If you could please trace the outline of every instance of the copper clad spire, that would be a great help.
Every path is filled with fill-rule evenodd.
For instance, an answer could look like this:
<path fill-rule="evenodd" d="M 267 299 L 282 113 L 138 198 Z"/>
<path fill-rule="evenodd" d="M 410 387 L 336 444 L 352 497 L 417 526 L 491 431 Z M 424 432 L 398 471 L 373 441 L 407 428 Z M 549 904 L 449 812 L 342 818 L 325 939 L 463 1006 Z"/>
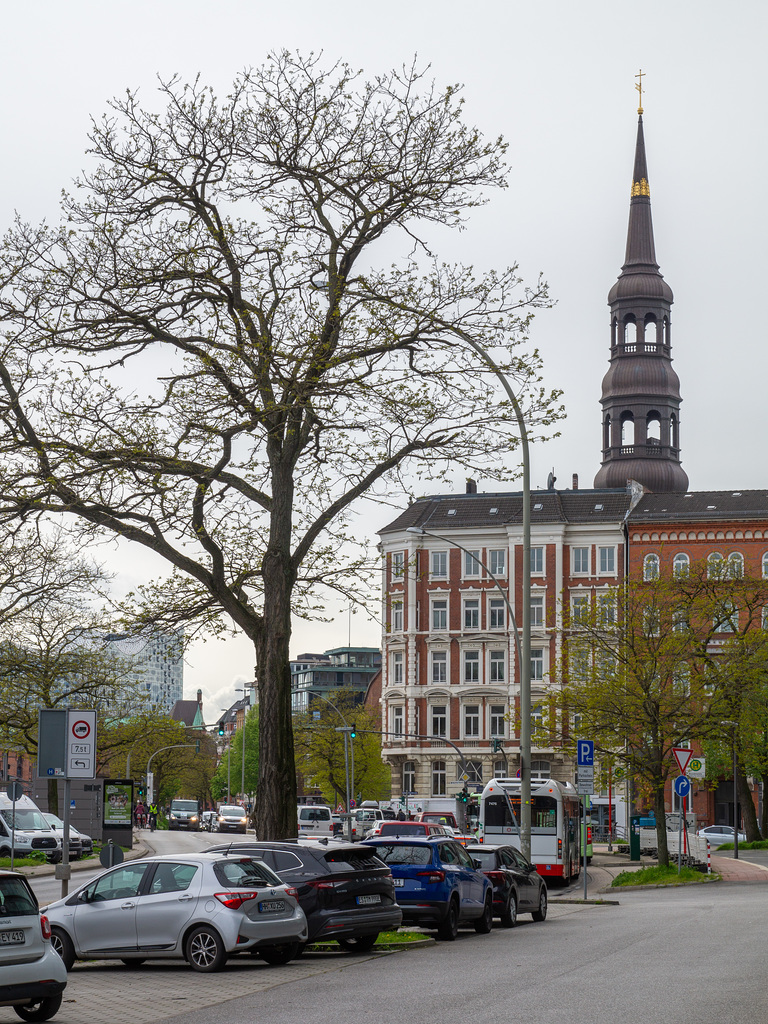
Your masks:
<path fill-rule="evenodd" d="M 679 432 L 679 409 L 681 402 L 678 377 L 672 367 L 671 346 L 671 320 L 672 290 L 664 280 L 656 260 L 641 105 L 639 111 L 625 259 L 621 272 L 608 297 L 611 314 L 611 342 L 610 365 L 602 384 L 603 429 L 602 466 L 595 479 L 595 487 L 625 487 L 628 479 L 634 479 L 651 491 L 686 491 L 689 480 L 680 463 Z"/>

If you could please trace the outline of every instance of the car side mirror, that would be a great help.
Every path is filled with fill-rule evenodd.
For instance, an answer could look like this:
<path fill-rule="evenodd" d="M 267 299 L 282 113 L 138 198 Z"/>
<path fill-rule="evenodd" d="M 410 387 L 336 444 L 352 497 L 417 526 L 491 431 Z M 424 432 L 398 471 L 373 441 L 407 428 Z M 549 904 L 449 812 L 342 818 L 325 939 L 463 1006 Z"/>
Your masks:
<path fill-rule="evenodd" d="M 481 863 L 479 859 L 477 859 L 473 858 L 472 862 L 475 869 L 480 869 L 481 865 Z"/>

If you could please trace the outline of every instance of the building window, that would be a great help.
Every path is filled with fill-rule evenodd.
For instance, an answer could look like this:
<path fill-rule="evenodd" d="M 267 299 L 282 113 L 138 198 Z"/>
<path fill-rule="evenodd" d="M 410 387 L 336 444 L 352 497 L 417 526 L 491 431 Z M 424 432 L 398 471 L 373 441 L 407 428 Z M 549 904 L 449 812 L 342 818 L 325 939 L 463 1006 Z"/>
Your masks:
<path fill-rule="evenodd" d="M 402 795 L 411 794 L 415 793 L 415 780 L 416 776 L 415 767 L 415 762 L 411 761 L 405 761 L 402 766 Z"/>
<path fill-rule="evenodd" d="M 531 572 L 532 574 L 543 575 L 544 571 L 544 548 L 540 546 L 531 547 L 530 552 Z"/>
<path fill-rule="evenodd" d="M 446 705 L 432 705 L 430 709 L 431 717 L 431 722 L 430 727 L 431 731 L 431 735 L 438 736 L 445 736 L 447 728 L 447 712 Z"/>
<path fill-rule="evenodd" d="M 762 558 L 762 574 L 763 578 L 768 578 L 768 553 L 765 553 Z"/>
<path fill-rule="evenodd" d="M 493 549 L 488 552 L 490 574 L 497 578 L 506 576 L 506 549 Z"/>
<path fill-rule="evenodd" d="M 447 599 L 433 599 L 431 606 L 431 611 L 432 631 L 447 631 Z"/>
<path fill-rule="evenodd" d="M 677 553 L 673 560 L 673 574 L 677 577 L 683 577 L 688 576 L 689 572 L 690 560 L 688 555 L 684 553 Z"/>
<path fill-rule="evenodd" d="M 404 575 L 405 561 L 405 552 L 393 552 L 391 558 L 391 571 L 392 579 L 396 581 L 402 579 Z"/>
<path fill-rule="evenodd" d="M 723 569 L 724 557 L 718 552 L 712 552 L 707 559 L 707 574 L 708 578 L 717 579 L 723 575 Z"/>
<path fill-rule="evenodd" d="M 644 581 L 652 581 L 658 579 L 659 573 L 659 556 L 656 554 L 648 554 L 644 557 L 643 564 L 643 577 Z"/>
<path fill-rule="evenodd" d="M 480 660 L 480 655 L 479 651 L 468 651 L 464 653 L 464 682 L 479 682 L 480 676 L 479 672 Z"/>
<path fill-rule="evenodd" d="M 505 679 L 505 660 L 506 656 L 504 651 L 490 651 L 490 682 L 504 683 Z"/>
<path fill-rule="evenodd" d="M 616 621 L 616 598 L 614 594 L 601 594 L 598 599 L 598 622 L 601 627 L 608 627 L 614 625 Z"/>
<path fill-rule="evenodd" d="M 544 704 L 536 702 L 531 705 L 531 731 L 532 737 L 541 737 L 541 732 L 544 725 Z"/>
<path fill-rule="evenodd" d="M 548 780 L 551 775 L 551 765 L 549 761 L 545 760 L 531 760 L 531 777 L 541 780 Z"/>
<path fill-rule="evenodd" d="M 446 765 L 445 761 L 434 761 L 432 764 L 432 796 L 445 796 L 447 789 L 446 781 L 447 781 Z"/>
<path fill-rule="evenodd" d="M 489 599 L 489 629 L 504 629 L 506 626 L 506 606 L 503 599 L 495 598 Z"/>
<path fill-rule="evenodd" d="M 571 597 L 571 618 L 572 624 L 587 624 L 589 620 L 589 595 L 578 594 Z"/>
<path fill-rule="evenodd" d="M 743 578 L 744 574 L 744 559 L 742 554 L 737 552 L 729 554 L 728 561 L 728 574 L 730 578 L 735 579 Z"/>
<path fill-rule="evenodd" d="M 589 574 L 589 547 L 575 547 L 572 549 L 573 567 L 573 574 Z"/>
<path fill-rule="evenodd" d="M 404 732 L 404 706 L 395 706 L 390 709 L 390 732 L 396 736 L 402 736 Z"/>
<path fill-rule="evenodd" d="M 394 652 L 392 655 L 392 685 L 402 685 L 404 681 L 404 657 L 403 652 Z"/>
<path fill-rule="evenodd" d="M 726 599 L 716 610 L 713 622 L 715 631 L 729 633 L 736 632 L 739 627 L 739 620 L 738 611 L 734 603 Z"/>
<path fill-rule="evenodd" d="M 530 624 L 532 628 L 543 628 L 544 624 L 544 596 L 532 596 L 530 602 Z"/>
<path fill-rule="evenodd" d="M 464 556 L 464 577 L 479 577 L 481 568 L 480 559 L 480 549 L 468 550 L 463 552 Z"/>
<path fill-rule="evenodd" d="M 531 651 L 531 681 L 541 681 L 544 677 L 544 653 L 543 649 L 535 649 Z"/>
<path fill-rule="evenodd" d="M 498 760 L 493 763 L 493 777 L 498 779 L 508 777 L 508 765 L 506 760 Z"/>
<path fill-rule="evenodd" d="M 467 774 L 469 783 L 482 783 L 483 779 L 482 772 L 482 764 L 478 761 L 464 761 L 464 768 L 463 773 L 461 762 L 457 763 L 457 781 L 462 781 L 462 774 Z"/>
<path fill-rule="evenodd" d="M 505 709 L 504 705 L 490 705 L 490 736 L 497 738 L 503 738 L 506 734 Z"/>
<path fill-rule="evenodd" d="M 447 579 L 448 572 L 447 569 L 447 551 L 431 551 L 431 579 Z"/>
<path fill-rule="evenodd" d="M 393 601 L 391 606 L 392 610 L 392 632 L 401 632 L 403 629 L 403 601 Z"/>
<path fill-rule="evenodd" d="M 431 672 L 431 682 L 434 684 L 445 684 L 447 681 L 447 652 L 443 651 L 436 651 L 431 654 L 432 669 Z"/>
<path fill-rule="evenodd" d="M 477 630 L 480 628 L 479 617 L 479 611 L 480 603 L 479 598 L 473 598 L 469 599 L 465 599 L 463 607 L 464 630 Z"/>
<path fill-rule="evenodd" d="M 464 733 L 465 737 L 479 737 L 480 733 L 480 715 L 479 704 L 464 705 Z"/>
<path fill-rule="evenodd" d="M 602 546 L 598 548 L 599 562 L 599 570 L 600 574 L 606 574 L 615 575 L 616 567 L 616 551 L 614 546 Z"/>

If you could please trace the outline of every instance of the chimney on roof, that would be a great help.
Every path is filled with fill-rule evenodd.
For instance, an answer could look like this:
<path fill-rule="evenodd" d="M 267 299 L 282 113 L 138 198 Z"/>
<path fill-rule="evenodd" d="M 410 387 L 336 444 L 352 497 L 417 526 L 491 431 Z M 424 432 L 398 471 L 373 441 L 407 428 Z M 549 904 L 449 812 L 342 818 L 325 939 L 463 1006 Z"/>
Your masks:
<path fill-rule="evenodd" d="M 203 694 L 201 689 L 198 689 L 197 694 L 197 702 L 202 712 L 202 710 Z"/>
<path fill-rule="evenodd" d="M 466 484 L 466 494 L 477 494 L 477 484 L 475 480 L 467 477 Z"/>
<path fill-rule="evenodd" d="M 574 473 L 572 477 L 572 488 L 575 492 L 579 489 L 579 485 L 578 474 Z"/>

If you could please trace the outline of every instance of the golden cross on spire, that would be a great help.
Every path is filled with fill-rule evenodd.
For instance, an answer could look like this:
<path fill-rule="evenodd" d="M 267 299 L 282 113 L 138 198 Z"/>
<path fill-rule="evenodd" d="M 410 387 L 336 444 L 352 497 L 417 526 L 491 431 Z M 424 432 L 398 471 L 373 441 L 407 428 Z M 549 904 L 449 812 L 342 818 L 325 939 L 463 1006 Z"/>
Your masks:
<path fill-rule="evenodd" d="M 644 77 L 645 73 L 644 74 L 641 68 L 639 72 L 635 77 L 639 79 L 639 82 L 634 85 L 639 94 L 639 101 L 638 114 L 641 115 L 643 114 L 642 102 L 642 78 Z"/>

